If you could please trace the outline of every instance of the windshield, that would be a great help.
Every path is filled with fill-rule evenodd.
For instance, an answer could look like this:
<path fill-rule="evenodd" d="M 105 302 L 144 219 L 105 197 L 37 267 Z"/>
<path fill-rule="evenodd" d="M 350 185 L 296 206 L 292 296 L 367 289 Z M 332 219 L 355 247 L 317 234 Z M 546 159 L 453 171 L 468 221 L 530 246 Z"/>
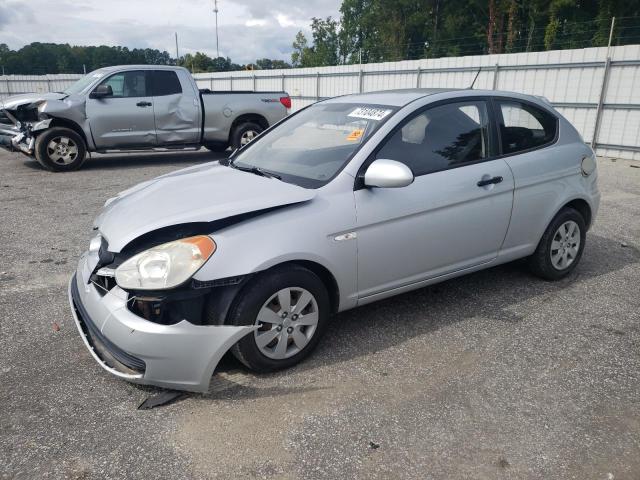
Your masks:
<path fill-rule="evenodd" d="M 103 77 L 106 73 L 100 69 L 89 73 L 80 79 L 62 92 L 68 95 L 77 94 L 83 91 L 96 80 Z"/>
<path fill-rule="evenodd" d="M 356 151 L 391 115 L 397 109 L 388 106 L 368 105 L 349 103 L 319 103 L 306 108 L 285 121 L 247 147 L 234 158 L 232 165 L 242 168 L 258 168 L 277 175 L 284 181 L 308 188 L 317 188 L 327 183 L 335 176 L 350 159 Z"/>

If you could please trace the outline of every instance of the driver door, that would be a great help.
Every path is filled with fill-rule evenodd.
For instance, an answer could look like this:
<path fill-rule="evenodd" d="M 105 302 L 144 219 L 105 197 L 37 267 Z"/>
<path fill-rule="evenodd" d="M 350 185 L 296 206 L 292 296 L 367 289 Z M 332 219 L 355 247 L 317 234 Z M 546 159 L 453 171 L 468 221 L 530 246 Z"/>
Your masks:
<path fill-rule="evenodd" d="M 100 85 L 107 85 L 111 87 L 113 94 L 109 96 L 100 98 L 88 98 L 86 108 L 94 141 L 97 149 L 115 149 L 141 147 L 150 147 L 156 145 L 156 130 L 154 117 L 153 100 L 149 86 L 148 72 L 144 70 L 118 72 L 105 79 Z"/>
<path fill-rule="evenodd" d="M 370 160 L 389 159 L 405 163 L 416 176 L 412 185 L 400 188 L 359 188 L 354 192 L 357 212 L 358 271 L 359 297 L 363 299 L 453 272 L 488 263 L 495 259 L 505 237 L 511 215 L 514 181 L 510 169 L 504 160 L 495 158 L 496 139 L 488 102 L 476 98 L 466 101 L 457 101 L 430 107 L 409 117 L 381 145 Z"/>

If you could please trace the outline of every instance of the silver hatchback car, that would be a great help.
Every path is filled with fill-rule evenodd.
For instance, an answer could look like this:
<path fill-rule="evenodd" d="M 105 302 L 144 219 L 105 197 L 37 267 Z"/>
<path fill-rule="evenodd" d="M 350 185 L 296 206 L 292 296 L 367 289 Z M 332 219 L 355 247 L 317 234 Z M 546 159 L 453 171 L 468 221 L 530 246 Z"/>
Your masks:
<path fill-rule="evenodd" d="M 82 339 L 101 366 L 115 375 L 134 382 L 195 391 L 206 391 L 217 363 L 228 349 L 249 368 L 262 372 L 294 366 L 312 351 L 327 327 L 330 314 L 526 256 L 533 273 L 550 281 L 564 277 L 577 266 L 585 245 L 585 237 L 599 206 L 595 156 L 574 127 L 543 99 L 514 93 L 470 90 L 420 90 L 414 89 L 350 95 L 315 103 L 274 126 L 223 163 L 201 164 L 142 183 L 108 200 L 96 221 L 89 249 L 81 258 L 69 289 L 70 304 Z"/>

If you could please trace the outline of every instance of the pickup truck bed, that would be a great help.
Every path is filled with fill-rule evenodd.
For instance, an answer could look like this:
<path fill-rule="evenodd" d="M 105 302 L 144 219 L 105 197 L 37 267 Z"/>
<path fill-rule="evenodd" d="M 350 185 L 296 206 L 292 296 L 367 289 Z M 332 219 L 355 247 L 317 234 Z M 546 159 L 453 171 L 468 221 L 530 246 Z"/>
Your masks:
<path fill-rule="evenodd" d="M 0 146 L 32 155 L 48 170 L 67 171 L 80 168 L 89 152 L 197 148 L 204 146 L 212 150 L 223 150 L 229 147 L 240 148 L 266 129 L 286 116 L 291 105 L 287 92 L 211 91 L 207 89 L 199 90 L 195 81 L 185 68 L 171 66 L 129 65 L 103 68 L 90 73 L 61 93 L 19 95 L 5 99 L 0 108 Z"/>

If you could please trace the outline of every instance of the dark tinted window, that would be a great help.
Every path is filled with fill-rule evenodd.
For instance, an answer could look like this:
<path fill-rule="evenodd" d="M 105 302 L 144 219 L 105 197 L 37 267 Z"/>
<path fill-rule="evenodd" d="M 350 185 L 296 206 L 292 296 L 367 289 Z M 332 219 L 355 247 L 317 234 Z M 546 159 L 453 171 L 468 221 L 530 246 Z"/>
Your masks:
<path fill-rule="evenodd" d="M 377 153 L 376 158 L 391 159 L 405 163 L 417 176 L 484 159 L 489 155 L 488 138 L 488 127 L 489 123 L 486 103 L 482 101 L 452 103 L 431 108 L 408 120 L 386 143 Z"/>
<path fill-rule="evenodd" d="M 111 86 L 114 98 L 141 97 L 150 96 L 147 89 L 146 74 L 144 71 L 130 71 L 114 74 L 100 84 Z"/>
<path fill-rule="evenodd" d="M 500 127 L 502 147 L 503 153 L 512 153 L 530 149 L 550 143 L 556 137 L 557 122 L 554 116 L 528 104 L 514 101 L 498 101 L 503 121 Z"/>
<path fill-rule="evenodd" d="M 181 86 L 176 72 L 172 71 L 154 71 L 152 75 L 152 92 L 153 96 L 162 96 L 182 93 Z"/>

